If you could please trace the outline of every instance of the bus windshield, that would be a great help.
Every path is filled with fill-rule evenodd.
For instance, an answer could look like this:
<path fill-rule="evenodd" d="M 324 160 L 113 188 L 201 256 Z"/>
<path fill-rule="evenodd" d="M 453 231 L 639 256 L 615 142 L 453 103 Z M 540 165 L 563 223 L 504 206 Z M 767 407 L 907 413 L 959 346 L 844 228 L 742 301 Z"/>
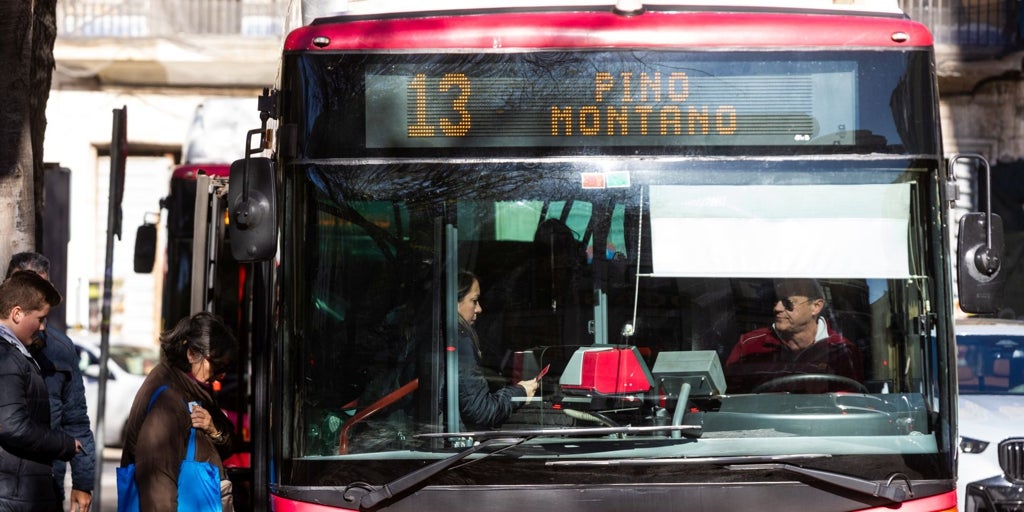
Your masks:
<path fill-rule="evenodd" d="M 627 51 L 428 54 L 327 52 L 286 55 L 284 91 L 294 91 L 281 108 L 291 114 L 294 153 L 283 160 L 280 343 L 272 372 L 280 387 L 274 416 L 281 485 L 346 487 L 356 481 L 382 484 L 475 444 L 493 433 L 521 437 L 521 443 L 434 480 L 482 485 L 650 482 L 731 482 L 744 476 L 720 468 L 720 461 L 746 457 L 809 457 L 813 467 L 875 481 L 900 473 L 913 480 L 950 480 L 950 390 L 941 369 L 949 365 L 946 324 L 935 319 L 949 317 L 945 220 L 939 207 L 942 177 L 929 76 L 930 56 L 924 51 L 644 52 Z M 628 476 L 601 467 L 628 464 Z M 683 472 L 665 460 L 691 463 Z"/>
<path fill-rule="evenodd" d="M 297 457 L 405 457 L 411 452 L 439 450 L 434 439 L 417 435 L 478 429 L 683 424 L 698 427 L 696 436 L 672 440 L 671 431 L 630 444 L 618 439 L 572 439 L 580 457 L 615 457 L 801 453 L 918 455 L 938 452 L 930 419 L 935 391 L 922 364 L 937 356 L 918 334 L 935 298 L 934 265 L 924 248 L 934 222 L 921 206 L 936 168 L 909 161 L 731 163 L 670 161 L 588 161 L 451 164 L 304 165 L 299 196 L 310 206 L 294 224 L 302 227 L 294 293 L 296 328 L 289 351 L 298 359 L 293 417 L 301 433 L 294 449 Z M 480 310 L 473 323 L 480 374 L 494 390 L 531 378 L 550 365 L 533 399 L 518 398 L 509 417 L 482 422 L 446 418 L 446 402 L 460 399 L 446 384 L 446 373 L 468 370 L 451 366 L 445 332 L 458 326 L 458 290 L 446 285 L 444 273 L 467 269 L 478 277 Z M 771 353 L 770 339 L 809 317 L 817 323 L 815 344 L 830 345 L 831 356 L 809 356 L 811 350 Z M 557 445 L 532 452 L 547 457 L 563 457 L 565 439 L 536 439 Z M 371 416 L 352 419 L 383 398 L 386 404 Z"/>

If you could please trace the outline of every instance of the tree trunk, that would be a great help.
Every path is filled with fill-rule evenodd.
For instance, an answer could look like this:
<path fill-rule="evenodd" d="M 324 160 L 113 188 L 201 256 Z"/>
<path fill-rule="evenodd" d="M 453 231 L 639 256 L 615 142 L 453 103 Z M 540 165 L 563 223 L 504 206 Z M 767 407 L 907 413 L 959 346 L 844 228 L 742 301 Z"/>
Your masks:
<path fill-rule="evenodd" d="M 4 271 L 11 255 L 17 252 L 36 249 L 41 238 L 43 203 L 43 144 L 46 125 L 45 111 L 48 100 L 53 67 L 53 47 L 56 34 L 56 0 L 1 0 L 0 5 L 0 91 L 4 91 L 4 99 L 0 104 L 0 274 Z"/>

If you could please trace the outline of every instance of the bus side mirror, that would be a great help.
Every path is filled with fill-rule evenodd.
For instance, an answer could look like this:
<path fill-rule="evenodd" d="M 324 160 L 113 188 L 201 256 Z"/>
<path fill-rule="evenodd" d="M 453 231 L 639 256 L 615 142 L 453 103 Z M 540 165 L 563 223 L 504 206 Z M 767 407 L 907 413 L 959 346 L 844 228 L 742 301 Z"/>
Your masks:
<path fill-rule="evenodd" d="M 134 249 L 134 272 L 143 274 L 152 272 L 155 260 L 157 241 L 157 228 L 156 224 L 146 222 L 137 228 Z"/>
<path fill-rule="evenodd" d="M 1004 244 L 1002 220 L 997 214 L 974 212 L 966 214 L 960 219 L 957 252 L 957 273 L 959 289 L 959 300 L 961 309 L 968 313 L 996 313 L 1002 304 L 1002 291 L 1006 275 L 1001 264 L 1004 251 Z"/>
<path fill-rule="evenodd" d="M 965 163 L 972 166 L 980 165 L 984 173 L 985 212 L 973 212 L 965 214 L 960 220 L 957 248 L 957 277 L 960 308 L 967 313 L 993 313 L 998 311 L 1002 302 L 1002 291 L 1007 277 L 1002 263 L 1005 250 L 1002 219 L 991 211 L 991 177 L 988 163 L 982 156 L 970 154 L 957 154 L 950 159 L 948 172 L 951 179 L 955 176 L 954 166 Z"/>
<path fill-rule="evenodd" d="M 230 169 L 228 203 L 230 215 L 228 224 L 232 255 L 238 262 L 250 262 L 270 260 L 276 253 L 276 231 L 275 172 L 273 160 L 263 157 L 250 157 L 233 162 Z"/>

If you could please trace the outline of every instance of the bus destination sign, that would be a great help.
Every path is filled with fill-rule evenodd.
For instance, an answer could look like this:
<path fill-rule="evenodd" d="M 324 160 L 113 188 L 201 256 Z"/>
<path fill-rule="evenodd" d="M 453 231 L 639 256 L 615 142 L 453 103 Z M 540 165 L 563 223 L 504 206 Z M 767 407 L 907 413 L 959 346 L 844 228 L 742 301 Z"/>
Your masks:
<path fill-rule="evenodd" d="M 856 95 L 854 70 L 830 61 L 828 69 L 806 69 L 808 64 L 792 63 L 667 62 L 630 63 L 577 62 L 570 66 L 541 66 L 526 64 L 448 66 L 436 66 L 437 72 L 416 65 L 396 66 L 366 74 L 366 143 L 368 148 L 621 146 L 704 145 L 852 145 L 850 134 L 855 122 Z"/>

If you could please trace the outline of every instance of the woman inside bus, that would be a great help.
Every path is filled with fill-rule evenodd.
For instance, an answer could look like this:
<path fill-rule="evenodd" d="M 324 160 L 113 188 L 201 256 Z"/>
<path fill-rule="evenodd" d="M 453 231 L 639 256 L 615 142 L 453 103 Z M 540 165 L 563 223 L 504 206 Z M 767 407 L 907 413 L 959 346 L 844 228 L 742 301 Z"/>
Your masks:
<path fill-rule="evenodd" d="M 483 376 L 479 363 L 482 353 L 479 339 L 473 325 L 482 308 L 479 302 L 481 291 L 480 283 L 475 275 L 467 271 L 460 271 L 458 276 L 457 305 L 459 326 L 458 333 L 459 377 L 459 408 L 462 421 L 469 430 L 496 428 L 506 421 L 517 408 L 534 396 L 539 384 L 536 379 L 521 381 L 491 393 L 487 380 Z"/>
<path fill-rule="evenodd" d="M 229 367 L 237 350 L 237 343 L 231 331 L 220 319 L 209 313 L 201 312 L 189 318 L 183 318 L 171 329 L 161 334 L 161 362 L 149 374 L 135 397 L 126 425 L 126 434 L 121 463 L 122 468 L 135 462 L 135 476 L 142 510 L 159 511 L 177 511 L 178 492 L 177 481 L 180 466 L 186 454 L 191 428 L 196 428 L 195 460 L 211 463 L 219 469 L 221 478 L 222 508 L 225 512 L 233 510 L 230 484 L 223 467 L 222 458 L 230 453 L 231 424 L 211 395 L 213 381 L 223 378 L 223 372 Z M 190 409 L 186 404 L 198 403 Z"/>

